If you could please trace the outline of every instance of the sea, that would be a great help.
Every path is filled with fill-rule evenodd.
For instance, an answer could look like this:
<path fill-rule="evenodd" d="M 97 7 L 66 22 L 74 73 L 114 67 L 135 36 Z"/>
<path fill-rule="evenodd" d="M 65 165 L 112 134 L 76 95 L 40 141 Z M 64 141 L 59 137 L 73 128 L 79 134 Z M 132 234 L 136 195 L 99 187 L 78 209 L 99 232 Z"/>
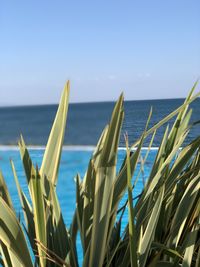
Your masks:
<path fill-rule="evenodd" d="M 103 102 L 99 103 L 88 103 L 70 104 L 68 114 L 66 133 L 59 172 L 57 192 L 66 226 L 69 227 L 73 217 L 74 210 L 76 205 L 75 177 L 78 172 L 82 178 L 87 168 L 89 160 L 100 135 L 106 124 L 108 124 L 114 106 L 114 102 Z M 17 145 L 21 133 L 22 134 L 29 149 L 30 154 L 34 163 L 40 166 L 49 134 L 57 109 L 57 105 L 43 105 L 39 106 L 0 107 L 0 168 L 6 181 L 17 214 L 23 219 L 22 212 L 10 164 L 10 158 L 14 162 L 19 180 L 22 188 L 29 199 L 26 180 Z M 125 115 L 119 146 L 117 168 L 118 171 L 125 156 L 125 150 L 124 133 L 128 134 L 130 144 L 134 143 L 140 136 L 143 132 L 150 109 L 153 108 L 153 112 L 149 127 L 154 125 L 171 112 L 179 107 L 184 101 L 184 99 L 170 99 L 166 100 L 125 101 L 124 105 Z M 149 174 L 166 126 L 165 124 L 157 133 L 142 173 L 133 194 L 136 196 L 140 193 Z M 196 122 L 200 120 L 200 99 L 198 99 L 190 105 L 193 111 L 191 123 Z M 200 126 L 197 124 L 191 131 L 184 143 L 188 143 L 200 134 Z M 81 264 L 83 255 L 80 238 L 77 239 L 77 247 L 79 258 L 79 263 Z M 128 220 L 128 211 L 126 210 L 122 224 L 122 231 L 125 227 Z M 146 155 L 149 139 L 147 139 L 142 150 L 142 157 Z M 119 206 L 123 205 L 127 198 L 127 194 L 125 194 Z M 167 123 L 171 126 L 174 120 L 174 118 Z M 137 176 L 139 169 L 136 169 L 136 176 Z"/>
<path fill-rule="evenodd" d="M 30 145 L 45 146 L 57 109 L 57 105 L 42 105 L 38 106 L 0 107 L 0 145 L 16 145 L 18 141 L 20 134 L 22 134 L 27 144 Z M 114 102 L 98 102 L 96 103 L 86 103 L 70 104 L 69 107 L 65 139 L 63 144 L 74 146 L 95 146 L 104 127 L 108 123 L 114 106 Z M 153 113 L 150 125 L 151 126 L 158 122 L 168 114 L 180 106 L 184 101 L 184 99 L 169 99 L 165 100 L 154 100 L 132 101 L 125 101 L 124 105 L 125 115 L 120 142 L 119 146 L 124 146 L 124 133 L 127 132 L 129 137 L 129 142 L 132 143 L 137 140 L 143 131 L 151 106 L 153 109 Z M 192 122 L 200 120 L 200 99 L 198 99 L 190 105 L 193 110 Z M 158 131 L 158 132 L 153 144 L 154 147 L 159 146 L 165 126 Z M 198 135 L 200 127 L 197 126 L 192 130 L 187 138 L 187 142 L 191 141 L 193 137 Z M 144 145 L 148 145 L 148 140 L 147 140 Z M 171 125 L 173 121 L 172 119 L 169 123 Z"/>

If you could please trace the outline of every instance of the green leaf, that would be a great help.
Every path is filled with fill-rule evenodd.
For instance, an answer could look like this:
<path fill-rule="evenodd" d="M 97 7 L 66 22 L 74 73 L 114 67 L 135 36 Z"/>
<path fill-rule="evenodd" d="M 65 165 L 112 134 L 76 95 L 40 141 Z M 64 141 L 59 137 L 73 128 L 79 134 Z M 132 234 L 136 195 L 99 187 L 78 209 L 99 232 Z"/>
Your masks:
<path fill-rule="evenodd" d="M 141 239 L 140 249 L 139 254 L 140 254 L 139 261 L 141 267 L 145 266 L 146 262 L 154 235 L 157 224 L 159 217 L 160 212 L 164 195 L 164 187 L 163 185 L 158 193 L 157 199 L 154 206 L 152 210 L 152 212 L 145 230 Z"/>
<path fill-rule="evenodd" d="M 36 167 L 36 170 L 32 169 L 31 177 L 32 193 L 33 212 L 34 216 L 34 221 L 36 237 L 37 241 L 41 242 L 45 247 L 47 243 L 46 223 L 45 212 L 44 200 L 44 196 L 42 192 L 42 184 L 40 175 L 38 170 Z M 38 247 L 39 258 L 41 266 L 41 267 L 45 267 L 46 262 L 45 255 L 43 250 L 41 250 L 41 247 Z"/>
<path fill-rule="evenodd" d="M 42 178 L 46 177 L 48 179 L 54 184 L 58 183 L 57 182 L 57 178 L 59 166 L 64 138 L 66 125 L 66 121 L 68 108 L 69 94 L 69 86 L 70 88 L 69 81 L 68 81 L 65 86 L 63 92 L 58 109 L 52 128 L 46 148 L 43 159 L 40 171 L 40 174 Z"/>
<path fill-rule="evenodd" d="M 110 234 L 109 227 L 110 214 L 111 208 L 114 185 L 114 180 L 116 176 L 116 170 L 117 152 L 119 140 L 123 117 L 124 116 L 123 109 L 123 95 L 121 95 L 118 101 L 115 106 L 109 126 L 104 145 L 102 149 L 98 165 L 96 170 L 95 187 L 94 207 L 93 214 L 92 234 L 91 239 L 90 251 L 89 266 L 99 267 L 103 265 L 104 258 L 106 254 L 106 251 Z"/>
<path fill-rule="evenodd" d="M 33 266 L 29 252 L 23 232 L 19 223 L 14 213 L 13 212 L 3 199 L 1 196 L 0 198 L 0 239 L 8 249 L 8 251 L 11 251 L 18 260 L 19 261 L 25 266 Z"/>
<path fill-rule="evenodd" d="M 8 248 L 7 248 L 5 244 L 4 246 L 4 243 L 0 241 L 0 254 L 2 258 L 2 261 L 0 257 L 0 266 L 2 265 L 4 267 L 13 267 L 11 259 Z"/>
<path fill-rule="evenodd" d="M 195 248 L 195 247 L 197 236 L 199 232 L 199 227 L 196 223 L 193 227 L 192 231 L 188 234 L 187 238 L 186 247 L 182 264 L 182 267 L 190 267 L 192 263 L 192 259 Z"/>
<path fill-rule="evenodd" d="M 27 198 L 22 190 L 20 186 L 15 168 L 14 164 L 11 160 L 11 165 L 15 181 L 17 188 L 18 193 L 20 201 L 24 216 L 25 222 L 27 227 L 27 231 L 28 237 L 32 247 L 33 251 L 37 251 L 37 248 L 35 244 L 35 238 L 36 238 L 34 222 L 32 208 Z"/>
<path fill-rule="evenodd" d="M 8 193 L 8 189 L 3 176 L 0 170 L 0 195 L 11 209 L 14 210 L 13 207 L 9 192 Z"/>
<path fill-rule="evenodd" d="M 132 178 L 131 174 L 130 157 L 130 151 L 128 145 L 128 139 L 126 139 L 126 143 L 127 159 L 127 175 L 128 193 L 128 198 L 129 216 L 129 233 L 130 253 L 131 267 L 136 267 L 138 266 L 137 261 L 137 249 L 135 227 L 135 214 L 133 205 L 132 188 L 131 178 Z"/>
<path fill-rule="evenodd" d="M 168 242 L 168 246 L 174 248 L 172 247 L 177 247 L 179 241 L 188 217 L 194 204 L 197 199 L 197 195 L 199 191 L 200 175 L 199 173 L 195 178 L 192 179 L 184 193 L 179 203 L 176 208 L 176 212 L 173 218 L 170 231 L 170 238 Z"/>

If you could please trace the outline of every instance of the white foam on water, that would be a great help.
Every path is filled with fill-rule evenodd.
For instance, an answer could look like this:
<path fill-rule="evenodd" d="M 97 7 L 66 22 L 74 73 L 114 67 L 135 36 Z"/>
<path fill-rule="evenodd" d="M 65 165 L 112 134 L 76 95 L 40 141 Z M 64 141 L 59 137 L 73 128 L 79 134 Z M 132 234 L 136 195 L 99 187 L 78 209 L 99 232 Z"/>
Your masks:
<path fill-rule="evenodd" d="M 126 147 L 119 147 L 118 150 L 122 150 L 126 151 Z M 150 150 L 157 150 L 160 148 L 158 147 L 151 147 Z M 146 147 L 142 147 L 142 150 L 147 150 L 150 148 Z M 134 151 L 138 148 L 136 147 L 135 147 L 130 150 Z"/>
<path fill-rule="evenodd" d="M 18 146 L 8 145 L 0 145 L 0 151 L 17 151 L 18 150 Z"/>
<path fill-rule="evenodd" d="M 93 151 L 95 150 L 95 146 L 73 145 L 64 145 L 63 148 L 64 151 Z M 17 151 L 19 150 L 18 146 L 10 145 L 0 145 L 0 151 Z M 45 146 L 28 146 L 26 147 L 30 150 L 45 150 Z M 119 147 L 118 150 L 126 151 L 126 147 Z M 151 147 L 150 150 L 158 150 L 158 147 Z M 142 150 L 147 150 L 150 148 L 146 147 L 142 147 Z M 132 149 L 134 151 L 138 148 L 136 147 Z"/>

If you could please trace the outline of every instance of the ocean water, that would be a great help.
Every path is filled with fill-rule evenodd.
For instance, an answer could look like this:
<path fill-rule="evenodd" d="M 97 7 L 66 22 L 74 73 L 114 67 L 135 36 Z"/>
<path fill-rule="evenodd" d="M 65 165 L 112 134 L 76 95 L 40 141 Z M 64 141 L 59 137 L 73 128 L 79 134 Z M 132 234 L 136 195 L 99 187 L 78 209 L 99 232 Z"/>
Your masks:
<path fill-rule="evenodd" d="M 42 106 L 12 107 L 0 107 L 0 145 L 16 145 L 20 135 L 22 133 L 27 144 L 32 145 L 45 145 L 57 110 L 57 105 L 46 105 Z M 102 102 L 98 103 L 70 104 L 67 122 L 67 126 L 65 140 L 65 145 L 96 145 L 98 139 L 104 127 L 109 121 L 114 104 L 114 102 Z M 124 146 L 124 133 L 127 132 L 129 136 L 130 143 L 134 142 L 141 134 L 144 128 L 151 106 L 153 107 L 153 113 L 150 125 L 151 126 L 163 118 L 182 104 L 185 99 L 170 99 L 168 100 L 157 100 L 135 101 L 125 101 L 125 117 L 122 130 L 122 134 L 120 142 L 120 146 Z M 200 119 L 200 99 L 197 99 L 191 106 L 193 112 L 192 121 L 196 121 Z M 162 127 L 157 133 L 153 146 L 158 146 L 163 135 L 164 127 Z M 187 142 L 190 142 L 193 137 L 198 135 L 200 131 L 200 127 L 196 126 L 191 132 L 187 138 Z M 169 121 L 171 125 L 173 120 Z M 146 141 L 144 145 L 148 145 Z"/>

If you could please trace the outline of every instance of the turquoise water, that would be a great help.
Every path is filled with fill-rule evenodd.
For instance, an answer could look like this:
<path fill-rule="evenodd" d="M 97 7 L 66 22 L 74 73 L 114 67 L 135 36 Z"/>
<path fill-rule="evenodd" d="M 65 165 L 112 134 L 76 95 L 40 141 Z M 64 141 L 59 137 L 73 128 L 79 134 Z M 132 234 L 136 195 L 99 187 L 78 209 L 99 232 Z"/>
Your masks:
<path fill-rule="evenodd" d="M 76 202 L 75 197 L 75 186 L 74 177 L 78 172 L 82 178 L 87 168 L 90 157 L 92 153 L 92 148 L 86 148 L 88 149 L 75 148 L 77 149 L 70 148 L 63 150 L 60 167 L 57 188 L 57 192 L 61 207 L 64 219 L 67 226 L 69 226 L 73 217 Z M 22 213 L 16 188 L 10 164 L 10 160 L 11 158 L 14 162 L 21 187 L 28 197 L 28 191 L 26 183 L 26 179 L 24 173 L 18 149 L 14 147 L 12 148 L 5 147 L 0 149 L 0 168 L 3 174 L 9 189 L 16 212 L 23 216 Z M 147 160 L 145 166 L 143 175 L 141 176 L 135 189 L 133 193 L 135 197 L 140 193 L 143 186 L 143 180 L 147 179 L 151 169 L 153 160 L 155 157 L 157 148 L 150 151 L 150 152 Z M 34 164 L 41 165 L 44 149 L 30 149 L 29 151 Z M 122 149 L 118 153 L 118 158 L 117 169 L 119 169 L 123 161 L 126 151 Z M 77 243 L 80 262 L 82 257 L 80 239 L 78 239 Z M 122 226 L 123 229 L 127 223 L 128 219 L 128 213 L 126 209 Z M 127 196 L 126 193 L 121 203 L 121 205 L 127 200 Z M 146 152 L 146 149 L 142 149 L 142 156 L 144 156 Z M 137 169 L 136 174 L 137 176 L 138 171 Z"/>

